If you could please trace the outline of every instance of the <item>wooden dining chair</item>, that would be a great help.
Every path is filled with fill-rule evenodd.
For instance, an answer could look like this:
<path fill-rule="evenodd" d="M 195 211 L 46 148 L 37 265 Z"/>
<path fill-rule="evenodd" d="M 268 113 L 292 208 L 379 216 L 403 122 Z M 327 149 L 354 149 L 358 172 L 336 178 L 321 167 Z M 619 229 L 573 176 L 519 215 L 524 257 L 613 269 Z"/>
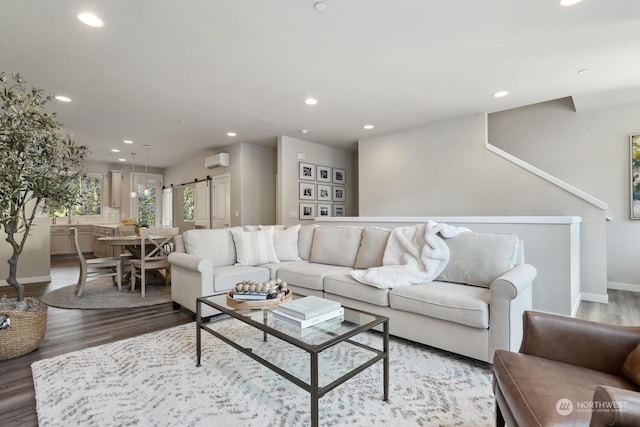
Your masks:
<path fill-rule="evenodd" d="M 131 258 L 131 290 L 134 292 L 137 279 L 140 279 L 141 289 L 141 297 L 145 298 L 145 287 L 147 279 L 147 272 L 152 271 L 164 270 L 164 275 L 165 285 L 170 286 L 170 264 L 168 260 L 168 256 L 172 249 L 174 237 L 178 234 L 179 228 L 153 228 L 149 229 L 141 228 L 140 233 L 141 255 L 139 259 Z"/>
<path fill-rule="evenodd" d="M 78 241 L 78 231 L 76 227 L 70 228 L 80 266 L 80 271 L 79 278 L 74 290 L 75 295 L 80 297 L 88 280 L 92 280 L 101 277 L 112 277 L 112 282 L 117 285 L 120 291 L 122 288 L 122 264 L 120 258 L 113 257 L 103 258 L 85 258 Z"/>

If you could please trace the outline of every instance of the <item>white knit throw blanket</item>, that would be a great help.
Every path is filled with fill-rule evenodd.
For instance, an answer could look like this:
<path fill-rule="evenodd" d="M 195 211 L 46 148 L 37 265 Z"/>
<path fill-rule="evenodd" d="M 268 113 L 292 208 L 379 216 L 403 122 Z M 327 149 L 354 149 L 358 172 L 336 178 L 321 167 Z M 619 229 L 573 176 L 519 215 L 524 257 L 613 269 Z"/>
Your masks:
<path fill-rule="evenodd" d="M 362 283 L 379 288 L 390 288 L 432 282 L 444 269 L 448 262 L 450 254 L 448 246 L 442 238 L 450 238 L 470 230 L 465 227 L 457 227 L 443 223 L 439 223 L 430 220 L 425 224 L 394 228 L 391 232 L 384 253 L 382 266 L 374 267 L 364 270 L 355 270 L 350 272 L 351 277 Z"/>

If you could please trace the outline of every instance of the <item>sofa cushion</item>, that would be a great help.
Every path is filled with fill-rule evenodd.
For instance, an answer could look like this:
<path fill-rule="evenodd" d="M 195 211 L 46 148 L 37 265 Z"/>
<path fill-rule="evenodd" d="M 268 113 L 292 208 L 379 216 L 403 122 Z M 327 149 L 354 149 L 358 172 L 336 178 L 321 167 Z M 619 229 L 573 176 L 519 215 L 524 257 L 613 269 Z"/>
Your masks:
<path fill-rule="evenodd" d="M 433 282 L 422 285 L 400 286 L 389 291 L 389 300 L 391 308 L 428 316 L 477 328 L 485 329 L 489 327 L 489 314 L 490 290 L 486 288 L 466 285 L 440 282 Z"/>
<path fill-rule="evenodd" d="M 300 224 L 297 224 L 286 228 L 275 226 L 259 226 L 259 229 L 264 229 L 271 228 L 273 231 L 273 243 L 278 261 L 295 261 L 301 259 L 299 255 L 298 244 Z"/>
<path fill-rule="evenodd" d="M 313 263 L 298 263 L 294 265 L 288 265 L 278 269 L 277 276 L 292 285 L 304 288 L 316 290 L 323 290 L 323 279 L 327 274 L 336 273 L 348 273 L 352 268 L 346 267 Z"/>
<path fill-rule="evenodd" d="M 309 224 L 300 227 L 299 233 L 298 244 L 299 255 L 301 259 L 309 261 L 311 254 L 311 250 L 313 242 L 314 233 L 317 226 L 316 224 Z"/>
<path fill-rule="evenodd" d="M 214 267 L 232 265 L 236 263 L 236 251 L 234 241 L 229 229 L 199 229 L 195 230 L 188 230 L 183 233 L 182 238 L 184 248 L 186 253 L 194 255 L 210 260 Z"/>
<path fill-rule="evenodd" d="M 332 273 L 324 276 L 324 292 L 333 294 L 380 306 L 389 306 L 389 289 L 382 289 L 363 284 L 355 280 L 347 273 Z"/>
<path fill-rule="evenodd" d="M 361 240 L 363 228 L 346 226 L 346 227 L 337 226 L 335 227 L 317 227 L 315 231 L 312 245 L 310 261 L 314 263 L 353 267 L 355 263 Z"/>
<path fill-rule="evenodd" d="M 386 246 L 391 230 L 383 228 L 373 227 L 366 227 L 363 232 L 361 242 L 356 259 L 354 267 L 357 269 L 368 269 L 366 268 L 381 266 Z"/>
<path fill-rule="evenodd" d="M 226 291 L 231 289 L 238 283 L 244 280 L 251 280 L 259 282 L 264 282 L 270 280 L 270 272 L 267 268 L 247 266 L 239 266 L 225 266 L 213 268 L 213 288 L 216 293 Z"/>
<path fill-rule="evenodd" d="M 307 264 L 310 262 L 302 260 L 296 261 L 285 261 L 273 263 L 262 264 L 258 267 L 261 267 L 269 269 L 271 273 L 270 275 L 271 279 L 279 278 L 278 272 L 280 269 L 300 265 Z"/>
<path fill-rule="evenodd" d="M 518 258 L 518 237 L 514 234 L 500 234 L 469 232 L 465 232 L 449 239 L 444 239 L 450 249 L 450 258 L 445 268 L 435 280 L 487 287 L 491 285 L 492 281 L 513 268 Z"/>
<path fill-rule="evenodd" d="M 253 266 L 273 262 L 278 262 L 279 260 L 276 255 L 273 239 L 273 228 L 267 228 L 267 229 L 255 231 L 230 230 L 234 240 L 236 251 L 237 264 Z"/>

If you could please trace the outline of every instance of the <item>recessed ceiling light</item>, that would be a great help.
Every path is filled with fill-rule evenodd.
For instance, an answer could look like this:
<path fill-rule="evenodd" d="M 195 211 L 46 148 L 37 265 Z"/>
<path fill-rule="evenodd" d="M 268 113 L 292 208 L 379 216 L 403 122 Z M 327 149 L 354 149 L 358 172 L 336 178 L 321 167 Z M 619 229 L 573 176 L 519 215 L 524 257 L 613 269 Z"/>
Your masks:
<path fill-rule="evenodd" d="M 306 135 L 309 132 L 308 129 L 301 129 L 300 132 L 301 133 Z"/>
<path fill-rule="evenodd" d="M 113 148 L 115 149 L 111 149 L 111 152 L 115 153 L 119 153 L 120 151 L 120 149 L 119 149 Z"/>
<path fill-rule="evenodd" d="M 262 118 L 261 120 L 266 123 L 270 122 L 271 121 L 267 118 Z"/>
<path fill-rule="evenodd" d="M 367 130 L 370 130 L 374 128 L 374 126 L 370 124 L 366 124 L 368 125 L 364 125 L 363 128 Z"/>
<path fill-rule="evenodd" d="M 227 132 L 226 135 L 230 137 L 234 137 L 238 135 L 234 132 Z"/>
<path fill-rule="evenodd" d="M 133 141 L 131 140 L 123 140 L 123 143 L 128 144 L 133 144 Z"/>
<path fill-rule="evenodd" d="M 584 0 L 560 0 L 560 5 L 565 7 L 572 6 L 579 3 L 583 1 Z"/>
<path fill-rule="evenodd" d="M 92 13 L 86 12 L 84 13 L 78 13 L 77 18 L 83 23 L 89 26 L 98 28 L 103 26 L 104 24 L 102 20 L 96 15 Z"/>
<path fill-rule="evenodd" d="M 126 162 L 126 159 L 124 158 L 119 158 L 118 161 L 121 162 Z"/>
<path fill-rule="evenodd" d="M 493 97 L 498 98 L 504 97 L 508 95 L 510 93 L 507 91 L 498 91 L 493 94 Z"/>
<path fill-rule="evenodd" d="M 71 102 L 71 98 L 70 98 L 66 96 L 61 95 L 57 95 L 56 94 L 55 99 L 62 102 Z"/>
<path fill-rule="evenodd" d="M 316 2 L 314 5 L 314 9 L 317 11 L 322 11 L 326 10 L 327 6 L 328 5 L 324 2 Z"/>
<path fill-rule="evenodd" d="M 319 102 L 316 99 L 312 98 L 308 98 L 305 100 L 305 104 L 310 105 L 315 105 Z"/>
<path fill-rule="evenodd" d="M 578 74 L 583 74 L 588 72 L 590 70 L 586 69 L 582 69 L 578 71 Z"/>

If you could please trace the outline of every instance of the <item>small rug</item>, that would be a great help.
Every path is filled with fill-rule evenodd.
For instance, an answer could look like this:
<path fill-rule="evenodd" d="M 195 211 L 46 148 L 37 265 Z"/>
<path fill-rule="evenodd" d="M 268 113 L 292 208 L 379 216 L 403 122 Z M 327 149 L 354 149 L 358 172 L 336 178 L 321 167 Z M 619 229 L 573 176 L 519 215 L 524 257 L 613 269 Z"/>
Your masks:
<path fill-rule="evenodd" d="M 139 283 L 136 288 L 132 293 L 128 284 L 122 286 L 122 291 L 112 284 L 111 278 L 106 277 L 87 282 L 80 298 L 74 294 L 75 284 L 63 287 L 50 292 L 39 298 L 41 302 L 50 306 L 67 309 L 109 309 L 126 308 L 148 306 L 166 303 L 171 301 L 171 288 L 163 284 L 151 284 L 146 286 L 145 298 L 142 298 Z"/>
<path fill-rule="evenodd" d="M 162 426 L 310 426 L 310 397 L 307 392 L 206 332 L 202 332 L 202 367 L 195 367 L 195 322 L 185 325 L 39 361 L 31 365 L 36 393 L 39 426 L 96 426 L 119 425 Z M 322 397 L 319 403 L 320 426 L 490 426 L 495 424 L 490 365 L 392 337 L 390 344 L 390 382 L 388 403 L 382 400 L 382 362 L 377 363 Z M 215 322 L 212 327 L 308 382 L 309 372 L 309 355 L 273 337 L 264 343 L 260 332 L 234 319 Z M 320 354 L 320 372 L 325 373 L 320 380 L 321 385 L 326 384 L 365 356 L 365 349 L 342 342 Z M 358 335 L 356 340 L 381 349 L 381 333 L 368 332 Z"/>

